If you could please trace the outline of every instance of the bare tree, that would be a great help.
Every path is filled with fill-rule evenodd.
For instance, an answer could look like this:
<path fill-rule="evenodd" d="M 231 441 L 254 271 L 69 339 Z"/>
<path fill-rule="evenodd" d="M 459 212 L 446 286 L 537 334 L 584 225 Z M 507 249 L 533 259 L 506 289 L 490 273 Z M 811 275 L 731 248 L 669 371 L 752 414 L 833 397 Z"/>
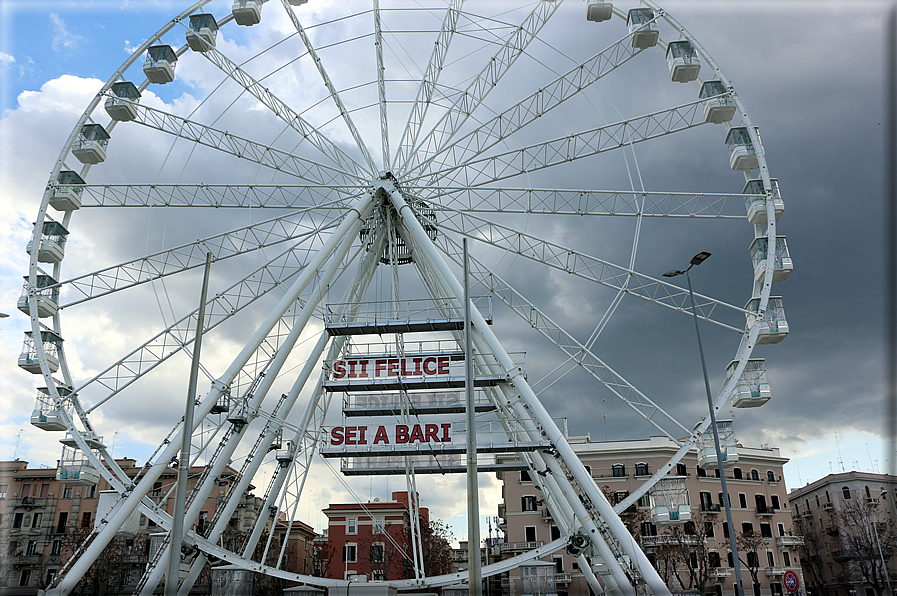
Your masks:
<path fill-rule="evenodd" d="M 683 567 L 677 567 L 674 574 L 679 584 L 686 590 L 703 593 L 711 575 L 712 570 L 718 561 L 711 557 L 711 552 L 707 549 L 708 538 L 715 535 L 715 521 L 703 514 L 698 514 L 692 520 L 680 525 L 672 526 L 670 533 L 676 541 L 670 546 L 678 551 L 678 558 Z M 687 578 L 687 583 L 682 579 L 683 571 Z"/>
<path fill-rule="evenodd" d="M 809 576 L 818 588 L 818 596 L 830 596 L 825 578 L 822 555 L 826 547 L 827 536 L 836 535 L 839 531 L 836 525 L 825 529 L 820 525 L 818 530 L 810 518 L 806 525 L 802 522 L 798 525 L 805 542 L 801 548 L 801 565 L 804 570 L 809 572 Z"/>
<path fill-rule="evenodd" d="M 451 535 L 447 526 L 442 520 L 431 520 L 426 524 L 421 524 L 421 543 L 423 555 L 424 572 L 426 576 L 440 575 L 450 573 L 452 569 L 452 551 L 449 539 Z M 414 578 L 412 562 L 414 557 L 407 557 L 405 561 L 405 578 Z M 410 537 L 410 527 L 406 526 L 405 531 L 405 544 L 411 544 Z"/>
<path fill-rule="evenodd" d="M 760 596 L 760 590 L 759 576 L 760 560 L 759 553 L 766 550 L 766 541 L 761 535 L 750 530 L 736 534 L 736 542 L 739 553 L 739 560 L 744 567 L 747 568 L 751 575 L 753 584 L 753 589 L 755 596 Z"/>
<path fill-rule="evenodd" d="M 145 536 L 114 538 L 92 564 L 75 589 L 75 593 L 87 596 L 111 596 L 123 593 L 125 586 L 139 578 L 143 570 L 148 552 L 148 541 Z M 61 562 L 65 563 L 92 532 L 92 526 L 89 522 L 72 528 L 62 537 L 61 550 Z"/>
<path fill-rule="evenodd" d="M 865 583 L 872 587 L 879 596 L 883 594 L 888 587 L 889 561 L 893 554 L 893 548 L 897 534 L 892 520 L 883 521 L 878 512 L 878 499 L 858 497 L 844 502 L 840 510 L 835 514 L 840 535 L 840 544 L 842 549 L 849 558 L 847 565 L 852 580 Z"/>

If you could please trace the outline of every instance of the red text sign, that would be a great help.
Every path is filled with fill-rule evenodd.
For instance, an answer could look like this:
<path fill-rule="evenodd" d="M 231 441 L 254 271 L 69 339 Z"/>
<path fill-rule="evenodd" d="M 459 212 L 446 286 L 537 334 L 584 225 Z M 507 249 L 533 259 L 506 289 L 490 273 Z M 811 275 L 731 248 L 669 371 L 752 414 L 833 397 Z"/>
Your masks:
<path fill-rule="evenodd" d="M 384 425 L 354 426 L 340 426 L 332 427 L 329 432 L 329 442 L 331 446 L 349 445 L 359 445 L 364 446 L 451 442 L 451 422 L 442 424 Z"/>

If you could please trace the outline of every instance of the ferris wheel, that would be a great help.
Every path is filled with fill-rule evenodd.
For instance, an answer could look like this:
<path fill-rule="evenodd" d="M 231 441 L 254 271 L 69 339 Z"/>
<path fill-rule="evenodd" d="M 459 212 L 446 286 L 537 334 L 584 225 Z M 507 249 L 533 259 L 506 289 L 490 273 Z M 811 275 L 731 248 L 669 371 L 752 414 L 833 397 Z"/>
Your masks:
<path fill-rule="evenodd" d="M 211 388 L 196 401 L 193 460 L 204 464 L 185 517 L 192 521 L 233 459 L 243 463 L 206 532 L 189 534 L 199 553 L 179 585 L 186 594 L 210 556 L 252 570 L 325 587 L 336 582 L 285 571 L 251 560 L 273 509 L 294 514 L 311 468 L 321 455 L 340 456 L 343 473 L 375 473 L 371 458 L 399 454 L 395 467 L 415 489 L 416 474 L 449 469 L 459 454 L 432 443 L 417 455 L 397 449 L 328 450 L 342 394 L 342 416 L 365 414 L 396 423 L 420 420 L 427 388 L 447 387 L 460 359 L 461 267 L 467 262 L 480 419 L 495 450 L 514 451 L 520 469 L 530 470 L 563 538 L 486 570 L 493 574 L 568 545 L 577 556 L 600 556 L 608 572 L 597 579 L 588 564 L 581 565 L 594 588 L 625 591 L 641 578 L 655 594 L 668 591 L 617 515 L 647 494 L 661 501 L 668 473 L 688 451 L 703 448 L 710 416 L 680 421 L 675 407 L 648 390 L 661 363 L 621 361 L 603 338 L 639 316 L 675 321 L 692 316 L 687 290 L 640 266 L 659 222 L 674 236 L 696 226 L 750 238 L 741 297 L 696 295 L 697 316 L 727 338 L 732 357 L 714 407 L 758 407 L 771 398 L 762 359 L 752 357 L 755 345 L 778 343 L 789 333 L 780 298 L 772 290 L 793 267 L 785 240 L 776 227 L 785 205 L 767 166 L 760 136 L 729 80 L 701 45 L 673 16 L 651 1 L 545 0 L 521 4 L 491 0 L 314 2 L 235 0 L 229 12 L 212 13 L 208 0 L 191 5 L 153 34 L 114 72 L 81 116 L 58 157 L 36 217 L 27 282 L 18 307 L 32 318 L 18 365 L 42 378 L 31 422 L 49 431 L 66 431 L 58 477 L 71 485 L 92 485 L 102 476 L 119 495 L 112 512 L 53 583 L 58 593 L 68 593 L 119 528 L 138 511 L 169 531 L 172 517 L 146 495 L 180 451 L 181 407 L 170 410 L 170 431 L 136 480 L 121 471 L 101 437 L 129 409 L 159 410 L 154 394 L 188 365 L 200 318 L 206 347 L 200 362 Z M 635 428 L 664 435 L 678 445 L 677 454 L 620 503 L 611 506 L 540 399 L 574 376 L 623 405 Z M 73 364 L 95 347 L 65 341 L 66 329 L 91 322 L 136 330 L 101 367 L 81 375 Z M 217 542 L 247 486 L 265 477 L 265 512 L 239 552 Z M 138 587 L 149 594 L 164 577 L 167 544 L 158 549 Z M 208 256 L 214 263 L 204 318 L 192 297 Z M 419 576 L 399 588 L 448 585 L 461 576 Z M 691 158 L 698 166 L 667 178 Z"/>

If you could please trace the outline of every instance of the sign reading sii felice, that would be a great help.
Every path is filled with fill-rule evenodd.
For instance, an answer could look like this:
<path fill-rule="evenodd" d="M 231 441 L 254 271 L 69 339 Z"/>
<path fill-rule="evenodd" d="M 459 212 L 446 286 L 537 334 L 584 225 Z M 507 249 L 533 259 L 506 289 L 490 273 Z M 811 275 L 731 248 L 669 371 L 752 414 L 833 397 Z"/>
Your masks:
<path fill-rule="evenodd" d="M 337 426 L 330 429 L 330 445 L 390 445 L 422 443 L 434 443 L 451 442 L 452 423 L 442 423 L 444 424 L 384 425 L 352 426 Z"/>
<path fill-rule="evenodd" d="M 421 377 L 440 375 L 448 375 L 450 371 L 450 356 L 429 356 L 427 357 L 380 358 L 355 358 L 335 361 L 332 366 L 332 379 L 355 378 Z"/>

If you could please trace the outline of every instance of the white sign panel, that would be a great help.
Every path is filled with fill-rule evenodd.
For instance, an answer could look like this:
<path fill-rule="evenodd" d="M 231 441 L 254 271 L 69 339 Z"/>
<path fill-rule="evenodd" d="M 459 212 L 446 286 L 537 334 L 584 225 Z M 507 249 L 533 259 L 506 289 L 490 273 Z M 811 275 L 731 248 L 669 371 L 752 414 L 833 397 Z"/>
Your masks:
<path fill-rule="evenodd" d="M 451 360 L 449 356 L 419 356 L 415 357 L 391 358 L 370 358 L 366 357 L 356 358 L 350 358 L 334 361 L 331 367 L 332 379 L 387 379 L 393 377 L 409 378 L 414 377 L 444 376 L 450 374 L 450 366 Z"/>
<path fill-rule="evenodd" d="M 452 422 L 447 423 L 401 424 L 376 424 L 348 426 L 336 426 L 329 429 L 328 434 L 328 442 L 330 447 L 347 446 L 407 445 L 422 443 L 434 444 L 452 442 Z"/>

